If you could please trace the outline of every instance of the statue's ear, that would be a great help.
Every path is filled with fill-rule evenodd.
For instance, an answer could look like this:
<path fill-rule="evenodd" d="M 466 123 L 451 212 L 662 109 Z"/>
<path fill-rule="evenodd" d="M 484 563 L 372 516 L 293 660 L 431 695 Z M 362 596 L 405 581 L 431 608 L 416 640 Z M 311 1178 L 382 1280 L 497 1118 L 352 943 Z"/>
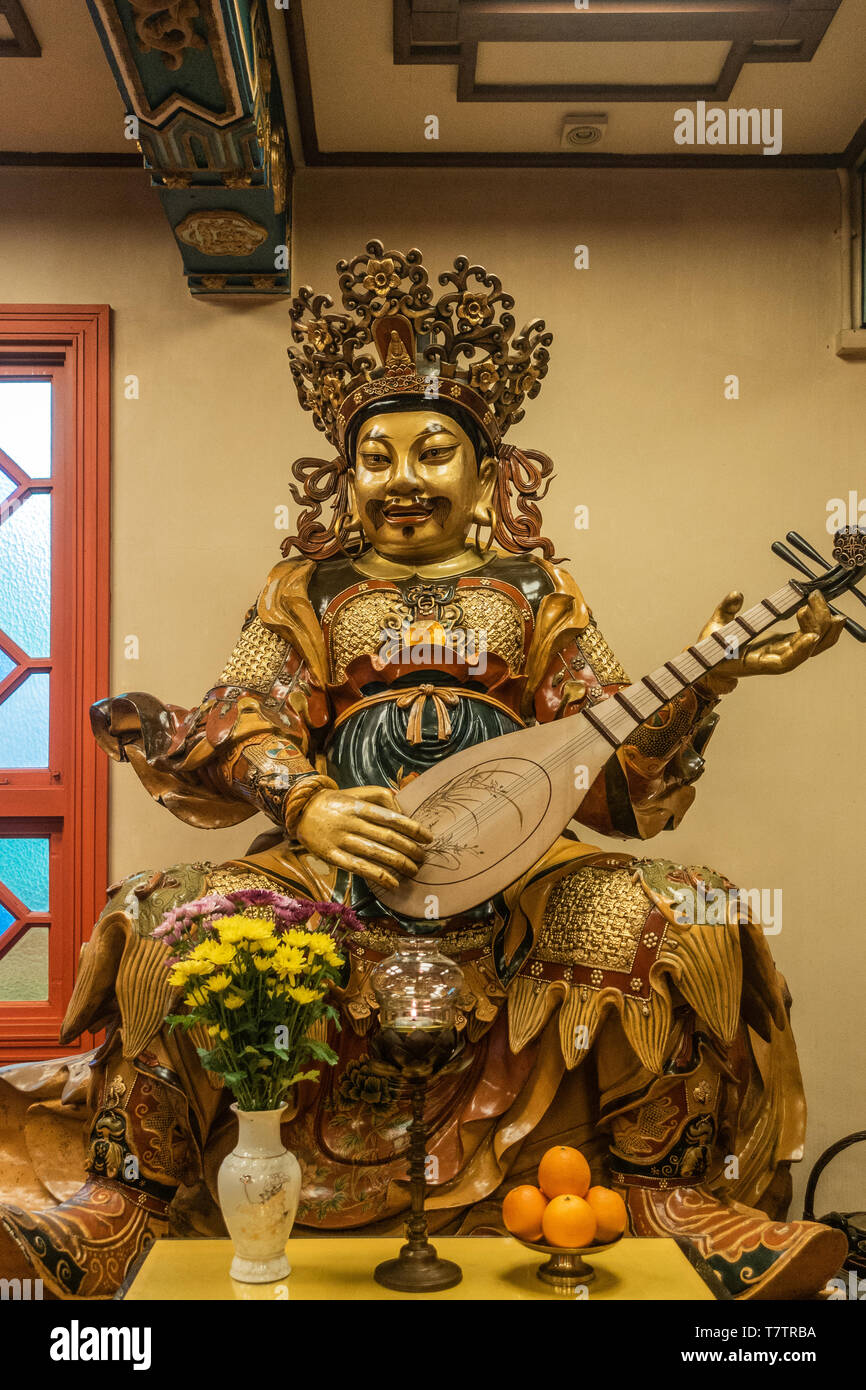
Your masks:
<path fill-rule="evenodd" d="M 357 527 L 360 523 L 360 513 L 358 507 L 355 489 L 355 470 L 351 465 L 347 470 L 347 495 L 349 515 L 353 524 Z"/>
<path fill-rule="evenodd" d="M 479 468 L 479 482 L 481 490 L 481 500 L 485 502 L 492 502 L 498 468 L 498 461 L 493 455 L 487 454 L 482 459 Z"/>
<path fill-rule="evenodd" d="M 490 542 L 492 542 L 493 532 L 496 522 L 494 495 L 498 466 L 496 458 L 487 454 L 481 461 L 478 472 L 479 492 L 472 516 L 472 520 L 477 527 L 482 526 L 490 528 L 491 533 Z"/>

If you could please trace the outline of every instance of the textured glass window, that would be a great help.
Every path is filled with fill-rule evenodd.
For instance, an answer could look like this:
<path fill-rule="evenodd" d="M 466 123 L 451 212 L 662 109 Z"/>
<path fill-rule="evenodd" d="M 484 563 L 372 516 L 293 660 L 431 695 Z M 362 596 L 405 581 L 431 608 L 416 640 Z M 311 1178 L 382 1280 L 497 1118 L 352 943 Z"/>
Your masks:
<path fill-rule="evenodd" d="M 8 769 L 43 768 L 48 767 L 49 739 L 49 698 L 50 676 L 45 673 L 32 673 L 9 694 L 0 706 L 0 767 Z"/>
<path fill-rule="evenodd" d="M 86 706 L 105 688 L 108 545 L 108 437 L 102 427 L 108 404 L 108 309 L 101 306 L 0 305 L 0 1065 L 34 1054 L 53 1056 L 63 1007 L 73 988 L 79 942 L 100 906 L 94 886 L 105 881 L 106 768 L 96 760 L 86 729 Z M 68 796 L 72 779 L 85 795 Z"/>
<path fill-rule="evenodd" d="M 47 657 L 50 652 L 51 552 L 51 498 L 45 493 L 28 495 L 0 524 L 0 628 L 31 657 Z"/>
<path fill-rule="evenodd" d="M 32 927 L 0 959 L 0 1001 L 7 1002 L 26 1001 L 30 1002 L 45 1001 L 49 996 L 49 929 Z"/>
<path fill-rule="evenodd" d="M 15 687 L 0 702 L 0 769 L 43 769 L 48 767 L 50 711 L 49 707 L 50 677 L 46 670 L 37 668 L 51 658 L 52 557 L 52 458 L 52 384 L 44 380 L 15 381 L 0 378 L 0 502 L 16 494 L 5 511 L 0 512 L 0 683 L 17 670 Z M 20 650 L 16 656 L 9 655 L 12 644 Z"/>
<path fill-rule="evenodd" d="M 0 837 L 0 880 L 23 905 L 34 912 L 47 912 L 49 907 L 49 841 L 47 837 L 18 837 Z"/>
<path fill-rule="evenodd" d="M 0 448 L 31 478 L 48 478 L 51 474 L 51 382 L 30 380 L 25 382 L 0 381 Z"/>
<path fill-rule="evenodd" d="M 49 906 L 49 840 L 47 836 L 1 836 L 0 841 L 0 884 L 32 913 L 47 913 Z M 7 1002 L 47 1000 L 49 995 L 49 927 L 30 926 L 0 958 L 0 1000 Z M 11 911 L 0 901 L 0 941 L 16 919 Z"/>

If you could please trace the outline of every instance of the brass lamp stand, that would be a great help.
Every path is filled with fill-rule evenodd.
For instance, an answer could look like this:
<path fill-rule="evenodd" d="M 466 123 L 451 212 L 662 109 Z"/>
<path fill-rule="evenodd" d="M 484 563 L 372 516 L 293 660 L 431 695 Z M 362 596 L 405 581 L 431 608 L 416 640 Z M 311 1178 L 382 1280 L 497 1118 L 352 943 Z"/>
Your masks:
<path fill-rule="evenodd" d="M 462 974 L 452 962 L 438 953 L 435 941 L 422 938 L 408 941 L 374 971 L 372 982 L 380 1005 L 381 1029 L 370 1041 L 373 1070 L 401 1080 L 410 1090 L 412 1119 L 409 1134 L 409 1173 L 410 1211 L 406 1227 L 406 1240 L 397 1257 L 379 1264 L 374 1272 L 375 1280 L 385 1287 L 402 1292 L 433 1292 L 451 1288 L 462 1280 L 462 1271 L 456 1263 L 441 1258 L 429 1240 L 425 1205 L 426 1191 L 427 1128 L 424 1114 L 428 1080 L 454 1062 L 464 1047 L 453 1022 L 454 1000 L 462 984 Z"/>

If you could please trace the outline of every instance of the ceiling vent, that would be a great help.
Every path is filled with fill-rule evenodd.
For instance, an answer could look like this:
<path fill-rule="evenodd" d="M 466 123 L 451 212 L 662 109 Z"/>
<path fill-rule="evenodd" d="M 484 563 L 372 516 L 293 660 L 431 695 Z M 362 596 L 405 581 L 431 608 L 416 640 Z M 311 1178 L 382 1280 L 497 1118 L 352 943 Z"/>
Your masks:
<path fill-rule="evenodd" d="M 574 115 L 568 115 L 564 118 L 561 132 L 560 143 L 562 149 L 573 152 L 597 145 L 602 142 L 607 130 L 607 114 L 583 113 Z"/>

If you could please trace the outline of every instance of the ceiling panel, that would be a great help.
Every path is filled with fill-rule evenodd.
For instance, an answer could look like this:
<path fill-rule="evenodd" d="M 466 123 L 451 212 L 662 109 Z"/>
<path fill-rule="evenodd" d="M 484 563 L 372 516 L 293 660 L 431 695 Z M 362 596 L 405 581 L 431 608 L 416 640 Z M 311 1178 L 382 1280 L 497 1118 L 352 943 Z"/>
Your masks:
<path fill-rule="evenodd" d="M 393 0 L 365 0 L 364 5 L 347 6 L 343 0 L 294 0 L 287 22 L 295 51 L 296 87 L 300 93 L 297 30 L 302 20 L 319 151 L 351 163 L 350 154 L 413 153 L 430 160 L 448 153 L 559 154 L 562 117 L 579 111 L 608 112 L 608 135 L 585 159 L 597 153 L 681 156 L 684 148 L 674 142 L 675 113 L 683 100 L 660 101 L 459 102 L 456 67 L 452 64 L 393 64 Z M 843 152 L 866 117 L 866 0 L 843 0 L 810 62 L 746 62 L 725 105 L 783 109 L 783 156 L 823 156 Z M 494 61 L 514 71 L 538 62 L 537 47 L 579 50 L 582 44 L 532 45 L 515 42 L 495 45 Z M 426 116 L 438 116 L 439 140 L 425 138 Z M 631 49 L 655 47 L 648 44 L 604 45 Z M 655 81 L 654 71 L 644 70 L 643 80 Z M 568 61 L 560 51 L 555 61 Z"/>
<path fill-rule="evenodd" d="M 271 21 L 288 35 L 307 160 L 313 162 L 387 161 L 390 154 L 432 162 L 453 155 L 459 160 L 531 160 L 532 154 L 565 161 L 575 157 L 561 151 L 560 132 L 564 115 L 602 111 L 609 115 L 605 139 L 582 156 L 680 158 L 684 150 L 674 142 L 674 113 L 684 100 L 620 100 L 608 97 L 521 100 L 511 89 L 522 84 L 552 91 L 563 84 L 714 87 L 730 45 L 717 37 L 643 42 L 481 41 L 473 52 L 473 80 L 510 92 L 503 101 L 459 100 L 456 44 L 430 42 L 426 63 L 394 62 L 395 0 L 293 0 L 289 10 L 269 9 Z M 766 34 L 748 42 L 771 43 L 774 62 L 745 62 L 724 105 L 783 109 L 783 158 L 817 159 L 842 153 L 866 118 L 866 0 L 843 0 L 834 16 L 832 0 L 751 0 L 739 0 L 728 10 L 764 10 Z M 83 0 L 22 0 L 43 56 L 0 58 L 0 151 L 92 153 L 108 158 L 135 158 L 135 144 L 123 137 L 123 106 Z M 471 7 L 463 0 L 413 0 L 418 17 L 426 14 L 431 35 L 458 34 L 460 14 L 487 14 L 504 6 L 492 0 Z M 830 13 L 831 19 L 810 62 L 784 61 L 792 14 L 809 19 L 815 35 Z M 539 11 L 562 14 L 569 7 L 551 0 L 545 6 L 511 6 L 536 22 Z M 439 118 L 439 140 L 424 138 L 430 114 Z M 595 0 L 595 12 L 624 13 L 609 0 Z M 670 13 L 691 8 L 686 0 L 679 0 Z"/>
<path fill-rule="evenodd" d="M 503 43 L 482 41 L 478 44 L 476 76 L 478 82 L 504 84 L 543 83 L 567 84 L 572 83 L 636 84 L 645 82 L 650 71 L 654 83 L 715 83 L 731 48 L 727 42 L 689 43 L 684 42 L 608 43 Z"/>
<path fill-rule="evenodd" d="M 124 110 L 84 0 L 23 0 L 26 12 L 42 50 L 42 57 L 0 58 L 0 150 L 125 153 L 136 153 L 135 144 L 124 139 L 123 124 Z"/>

